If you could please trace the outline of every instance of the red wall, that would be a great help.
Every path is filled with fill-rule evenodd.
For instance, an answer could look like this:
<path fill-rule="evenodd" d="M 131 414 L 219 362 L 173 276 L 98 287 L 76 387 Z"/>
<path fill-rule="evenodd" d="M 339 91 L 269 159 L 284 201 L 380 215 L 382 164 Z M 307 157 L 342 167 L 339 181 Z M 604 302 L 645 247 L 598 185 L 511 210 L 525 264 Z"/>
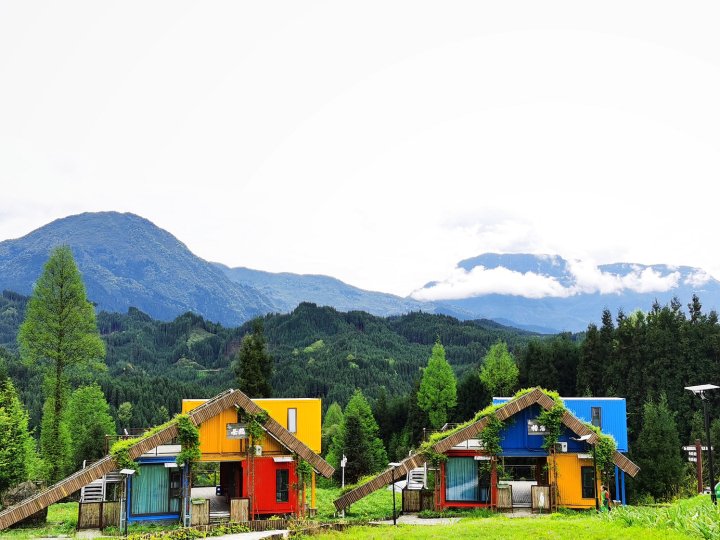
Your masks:
<path fill-rule="evenodd" d="M 497 504 L 497 477 L 496 462 L 493 458 L 490 482 L 490 504 L 469 502 L 448 502 L 446 499 L 446 477 L 445 462 L 440 463 L 440 473 L 441 477 L 440 484 L 440 499 L 437 505 L 440 509 L 453 508 L 467 508 L 490 507 Z M 448 457 L 473 457 L 477 455 L 477 451 L 470 451 L 456 450 L 447 452 Z"/>
<path fill-rule="evenodd" d="M 253 499 L 254 505 L 254 513 L 259 514 L 273 514 L 278 515 L 295 513 L 297 509 L 297 478 L 294 462 L 275 463 L 272 457 L 254 457 L 255 474 L 254 495 Z M 276 471 L 282 469 L 289 470 L 289 479 L 288 502 L 276 502 Z M 243 463 L 243 497 L 250 497 L 249 493 L 251 481 L 248 477 L 249 464 L 246 459 Z"/>

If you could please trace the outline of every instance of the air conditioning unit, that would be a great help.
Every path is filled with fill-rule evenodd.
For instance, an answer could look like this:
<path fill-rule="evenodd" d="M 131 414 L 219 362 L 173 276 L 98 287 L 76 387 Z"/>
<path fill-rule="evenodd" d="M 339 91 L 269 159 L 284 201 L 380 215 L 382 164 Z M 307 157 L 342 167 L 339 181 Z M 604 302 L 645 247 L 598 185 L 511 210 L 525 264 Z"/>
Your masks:
<path fill-rule="evenodd" d="M 262 446 L 260 445 L 255 445 L 254 448 L 254 455 L 257 456 L 262 456 Z"/>
<path fill-rule="evenodd" d="M 555 444 L 555 450 L 556 452 L 565 453 L 568 451 L 567 442 L 559 442 Z"/>

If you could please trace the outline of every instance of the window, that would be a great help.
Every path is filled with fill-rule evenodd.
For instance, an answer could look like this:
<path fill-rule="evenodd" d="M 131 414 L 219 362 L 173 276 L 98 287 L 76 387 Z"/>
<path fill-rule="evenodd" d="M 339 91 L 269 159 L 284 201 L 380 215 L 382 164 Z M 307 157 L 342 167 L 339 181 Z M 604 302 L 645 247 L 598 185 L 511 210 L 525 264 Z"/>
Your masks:
<path fill-rule="evenodd" d="M 591 424 L 601 429 L 602 429 L 602 422 L 601 407 L 591 407 Z"/>
<path fill-rule="evenodd" d="M 488 470 L 481 466 L 482 461 L 477 461 L 472 457 L 451 457 L 446 462 L 446 500 L 460 502 L 478 502 L 485 503 L 489 502 L 490 482 L 490 475 Z"/>
<path fill-rule="evenodd" d="M 590 499 L 595 498 L 594 479 L 594 474 L 593 467 L 581 467 L 581 480 L 582 498 Z"/>
<path fill-rule="evenodd" d="M 287 428 L 290 433 L 297 433 L 297 408 L 289 408 L 287 418 Z"/>
<path fill-rule="evenodd" d="M 282 470 L 276 470 L 276 502 L 289 502 L 289 472 L 286 468 Z"/>
<path fill-rule="evenodd" d="M 180 495 L 181 475 L 180 471 L 174 471 L 161 465 L 142 465 L 140 474 L 134 475 L 131 481 L 132 485 L 132 498 L 131 511 L 132 515 L 154 515 L 172 513 L 178 513 L 180 509 Z"/>

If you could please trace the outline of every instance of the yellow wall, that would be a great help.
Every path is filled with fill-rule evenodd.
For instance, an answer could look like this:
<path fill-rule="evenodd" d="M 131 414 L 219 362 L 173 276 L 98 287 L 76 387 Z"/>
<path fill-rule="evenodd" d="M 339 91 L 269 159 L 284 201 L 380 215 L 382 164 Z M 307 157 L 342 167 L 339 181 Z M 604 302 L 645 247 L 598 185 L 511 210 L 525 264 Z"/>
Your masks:
<path fill-rule="evenodd" d="M 270 416 L 287 429 L 288 408 L 297 408 L 297 431 L 294 435 L 316 453 L 321 453 L 321 400 L 316 398 L 280 398 L 278 399 L 253 399 L 254 403 L 266 410 Z"/>
<path fill-rule="evenodd" d="M 577 454 L 572 453 L 564 454 L 555 454 L 555 462 L 557 465 L 557 480 L 559 497 L 558 502 L 559 506 L 571 508 L 595 508 L 595 498 L 582 498 L 581 475 L 581 467 L 593 466 L 593 459 L 579 459 Z M 600 485 L 599 480 L 596 489 L 599 494 Z"/>
<path fill-rule="evenodd" d="M 287 427 L 287 408 L 296 408 L 298 429 L 296 437 L 317 453 L 320 453 L 321 439 L 321 399 L 255 399 L 255 403 L 266 410 L 268 414 L 284 427 Z M 246 457 L 245 440 L 227 439 L 226 425 L 230 423 L 237 423 L 237 410 L 233 407 L 210 419 L 200 426 L 200 448 L 202 455 L 201 461 L 235 461 Z M 266 434 L 261 443 L 263 455 L 280 455 L 289 453 L 281 445 L 270 436 Z M 182 412 L 186 413 L 202 404 L 208 400 L 186 399 L 182 403 Z"/>

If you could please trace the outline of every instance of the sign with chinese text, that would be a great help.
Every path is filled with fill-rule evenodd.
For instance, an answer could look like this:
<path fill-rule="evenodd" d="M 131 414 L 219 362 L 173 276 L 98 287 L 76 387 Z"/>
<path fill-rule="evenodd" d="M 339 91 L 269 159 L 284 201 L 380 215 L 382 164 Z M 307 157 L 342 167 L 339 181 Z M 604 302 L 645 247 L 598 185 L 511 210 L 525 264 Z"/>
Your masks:
<path fill-rule="evenodd" d="M 243 439 L 247 438 L 246 428 L 244 424 L 234 423 L 226 424 L 226 429 L 227 439 Z"/>
<path fill-rule="evenodd" d="M 547 430 L 546 426 L 539 424 L 537 420 L 528 420 L 528 435 L 538 435 L 543 436 L 547 434 Z"/>

